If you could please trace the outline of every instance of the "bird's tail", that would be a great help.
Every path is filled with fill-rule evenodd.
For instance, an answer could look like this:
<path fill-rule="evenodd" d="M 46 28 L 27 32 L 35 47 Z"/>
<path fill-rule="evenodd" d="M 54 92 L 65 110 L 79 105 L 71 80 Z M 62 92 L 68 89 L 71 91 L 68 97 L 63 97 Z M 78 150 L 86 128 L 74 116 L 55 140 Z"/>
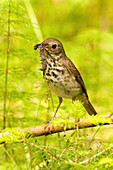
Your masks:
<path fill-rule="evenodd" d="M 90 116 L 91 115 L 96 115 L 97 113 L 93 106 L 92 105 L 89 100 L 86 96 L 86 95 L 83 94 L 79 96 L 78 99 L 79 100 L 83 103 L 83 105 Z"/>
<path fill-rule="evenodd" d="M 98 113 L 96 111 L 90 102 L 88 98 L 87 100 L 84 101 L 83 105 L 88 113 L 90 114 L 88 115 L 96 115 Z"/>

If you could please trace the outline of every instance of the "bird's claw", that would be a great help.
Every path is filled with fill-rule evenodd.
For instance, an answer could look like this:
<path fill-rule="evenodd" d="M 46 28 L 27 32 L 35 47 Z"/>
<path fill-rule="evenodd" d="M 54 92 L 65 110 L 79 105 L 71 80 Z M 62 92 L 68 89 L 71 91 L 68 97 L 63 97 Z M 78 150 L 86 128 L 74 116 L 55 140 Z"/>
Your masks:
<path fill-rule="evenodd" d="M 51 135 L 51 130 L 50 123 L 48 121 L 44 127 L 45 130 L 48 126 L 49 132 Z"/>

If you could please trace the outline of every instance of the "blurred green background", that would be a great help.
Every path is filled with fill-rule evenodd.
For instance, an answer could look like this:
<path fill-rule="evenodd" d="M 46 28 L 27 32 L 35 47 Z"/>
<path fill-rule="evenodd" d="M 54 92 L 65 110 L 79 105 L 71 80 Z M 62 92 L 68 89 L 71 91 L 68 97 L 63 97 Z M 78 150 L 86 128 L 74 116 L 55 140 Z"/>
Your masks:
<path fill-rule="evenodd" d="M 58 100 L 57 96 L 49 91 L 43 77 L 43 73 L 38 69 L 41 68 L 39 52 L 34 50 L 33 48 L 35 44 L 42 42 L 43 39 L 50 37 L 58 39 L 62 42 L 67 55 L 79 70 L 85 83 L 90 100 L 99 114 L 113 113 L 113 0 L 94 0 L 42 0 L 0 0 L 0 130 L 6 127 L 8 128 L 15 127 L 22 128 L 36 126 L 41 124 L 45 124 L 47 120 L 50 120 L 58 104 Z M 24 144 L 17 143 L 15 144 L 10 144 L 5 147 L 1 146 L 0 153 L 0 169 L 5 169 L 17 167 L 21 169 L 36 169 L 40 168 L 44 161 L 47 163 L 46 167 L 49 167 L 48 161 L 53 161 L 53 159 L 44 152 L 36 148 L 32 148 Z M 105 150 L 113 139 L 112 135 L 112 128 L 105 126 L 101 128 L 102 132 L 97 133 L 99 129 L 92 128 L 88 136 L 88 130 L 81 131 L 79 142 L 80 142 L 78 152 L 79 162 L 97 153 L 102 143 Z M 64 133 L 46 137 L 34 138 L 36 139 L 30 138 L 31 142 L 35 143 L 40 146 L 48 150 L 57 156 L 63 153 L 65 149 L 67 149 L 62 158 L 74 162 L 74 152 L 76 145 L 75 136 L 77 132 L 72 133 Z M 71 100 L 65 99 L 56 115 L 61 119 L 66 118 L 69 113 L 74 115 L 75 108 L 74 107 Z M 90 169 L 95 167 L 99 161 L 102 162 L 98 156 L 95 164 L 85 165 Z M 110 154 L 112 160 L 112 154 L 109 151 L 102 157 L 105 158 Z M 72 144 L 69 149 L 67 144 Z M 8 159 L 4 156 L 8 154 Z M 58 168 L 60 164 L 55 164 Z M 99 148 L 96 143 L 96 142 L 99 143 Z M 35 16 L 38 21 L 36 23 Z M 98 139 L 98 135 L 100 135 L 99 141 Z M 95 135 L 97 139 L 95 143 Z M 64 166 L 64 162 L 62 162 L 62 166 Z M 70 168 L 66 165 L 66 169 Z M 105 146 L 102 142 L 105 141 Z M 111 160 L 111 166 L 113 161 Z M 88 117 L 87 112 L 86 115 Z"/>
<path fill-rule="evenodd" d="M 105 114 L 113 112 L 113 65 L 112 67 L 113 59 L 113 16 L 112 7 L 113 3 L 112 0 L 94 0 L 96 1 L 88 0 L 47 0 L 49 1 L 41 0 L 31 0 L 30 2 L 36 16 L 40 29 L 38 27 L 37 31 L 41 32 L 43 36 L 43 39 L 50 37 L 58 39 L 62 42 L 67 55 L 73 62 L 79 70 L 82 76 L 86 86 L 90 100 L 99 114 Z M 12 127 L 19 126 L 23 127 L 36 125 L 44 123 L 48 120 L 50 120 L 57 106 L 58 102 L 57 96 L 49 91 L 45 82 L 43 79 L 43 75 L 39 68 L 41 68 L 39 52 L 33 50 L 34 45 L 41 42 L 42 40 L 36 36 L 31 20 L 28 14 L 25 3 L 29 2 L 20 0 L 21 1 L 11 1 L 10 8 L 10 35 L 8 36 L 8 1 L 2 1 L 0 8 L 0 85 L 0 113 L 1 129 L 3 126 L 3 113 L 6 112 L 6 127 Z M 71 100 L 65 99 L 58 113 L 59 118 L 63 113 L 67 116 L 69 112 L 71 113 L 72 109 Z M 7 89 L 6 86 L 6 64 L 8 60 Z M 7 59 L 8 38 L 9 38 L 9 56 L 7 61 Z M 6 97 L 5 107 L 6 107 L 4 112 L 4 97 Z M 7 91 L 7 95 L 5 92 L 5 87 Z"/>

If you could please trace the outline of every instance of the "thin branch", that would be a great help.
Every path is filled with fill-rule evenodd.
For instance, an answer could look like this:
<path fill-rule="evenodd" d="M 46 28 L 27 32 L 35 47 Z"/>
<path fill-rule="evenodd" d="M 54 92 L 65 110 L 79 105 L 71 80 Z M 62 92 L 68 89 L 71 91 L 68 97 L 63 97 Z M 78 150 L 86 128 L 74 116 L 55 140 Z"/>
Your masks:
<path fill-rule="evenodd" d="M 41 150 L 45 152 L 47 154 L 51 156 L 52 156 L 52 158 L 56 160 L 60 160 L 63 161 L 63 159 L 59 157 L 56 156 L 52 153 L 47 150 L 44 149 L 39 146 L 34 144 L 35 143 L 30 143 L 26 141 L 23 143 L 25 143 L 31 146 L 36 147 L 36 148 Z"/>
<path fill-rule="evenodd" d="M 65 160 L 58 156 L 57 156 L 50 152 L 44 149 L 39 146 L 34 144 L 35 143 L 30 143 L 26 141 L 23 142 L 33 147 L 37 147 L 36 148 L 41 150 L 45 152 L 47 154 L 51 156 L 52 156 L 53 159 L 57 161 L 62 161 L 69 165 L 74 165 L 74 163 L 69 162 Z M 76 162 L 75 165 L 77 165 Z M 49 167 L 49 169 L 50 169 L 50 168 Z"/>
<path fill-rule="evenodd" d="M 55 133 L 62 132 L 70 130 L 72 130 L 76 129 L 77 125 L 79 129 L 89 128 L 91 127 L 95 127 L 99 125 L 111 125 L 111 122 L 110 124 L 106 122 L 107 123 L 102 124 L 104 123 L 99 123 L 98 121 L 98 125 L 92 124 L 94 123 L 86 122 L 82 122 L 81 120 L 80 122 L 79 122 L 74 123 L 73 121 L 71 126 L 69 126 L 64 124 L 56 126 L 57 125 L 51 124 L 45 128 L 45 124 L 43 125 L 32 127 L 21 129 L 20 130 L 21 132 L 25 132 L 23 131 L 28 130 L 29 132 L 28 136 L 26 137 L 30 137 L 32 135 L 35 137 L 46 135 L 54 134 Z M 0 137 L 1 137 L 5 135 L 6 137 L 9 133 L 7 132 L 3 132 L 5 133 L 0 133 Z M 102 117 L 108 117 L 111 115 L 109 114 L 105 114 L 107 115 L 103 115 Z M 113 116 L 110 117 L 111 121 L 113 121 Z M 2 142 L 1 143 L 1 144 L 6 142 L 4 141 Z M 87 119 L 85 120 L 87 121 Z"/>
<path fill-rule="evenodd" d="M 80 164 L 86 164 L 90 161 L 91 161 L 95 158 L 106 152 L 108 150 L 112 150 L 113 149 L 113 145 L 109 147 L 104 150 L 103 150 L 97 154 L 92 157 L 81 162 L 78 163 Z"/>
<path fill-rule="evenodd" d="M 77 124 L 76 129 L 76 134 L 77 132 L 76 139 L 76 143 L 75 147 L 76 145 L 75 152 L 75 163 L 77 163 L 77 155 L 79 143 L 78 141 L 79 137 L 79 128 L 77 123 L 76 126 Z"/>

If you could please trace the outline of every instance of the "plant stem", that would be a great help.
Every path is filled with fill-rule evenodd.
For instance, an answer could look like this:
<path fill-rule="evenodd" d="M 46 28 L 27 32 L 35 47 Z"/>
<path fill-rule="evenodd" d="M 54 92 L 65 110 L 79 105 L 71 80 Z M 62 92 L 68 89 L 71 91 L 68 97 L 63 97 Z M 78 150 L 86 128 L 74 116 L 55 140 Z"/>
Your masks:
<path fill-rule="evenodd" d="M 79 137 L 79 130 L 78 123 L 77 122 L 76 128 L 76 132 L 77 134 L 76 139 L 76 143 L 75 156 L 75 163 L 77 163 L 77 155 L 79 143 L 78 139 Z"/>
<path fill-rule="evenodd" d="M 30 0 L 23 0 L 23 1 L 25 5 L 30 19 L 33 26 L 33 28 L 38 40 L 41 41 L 43 40 L 42 31 L 41 33 L 40 26 L 39 25 L 36 17 L 34 11 L 30 2 Z"/>
<path fill-rule="evenodd" d="M 6 127 L 6 122 L 7 110 L 6 106 L 7 108 L 7 91 L 8 77 L 8 61 L 9 63 L 8 59 L 9 61 L 10 47 L 10 0 L 9 0 L 8 11 L 8 21 L 7 19 L 8 23 L 8 27 L 7 42 L 7 50 L 6 65 L 5 80 L 5 85 L 4 100 L 4 106 L 3 121 L 3 129 L 7 128 Z"/>

